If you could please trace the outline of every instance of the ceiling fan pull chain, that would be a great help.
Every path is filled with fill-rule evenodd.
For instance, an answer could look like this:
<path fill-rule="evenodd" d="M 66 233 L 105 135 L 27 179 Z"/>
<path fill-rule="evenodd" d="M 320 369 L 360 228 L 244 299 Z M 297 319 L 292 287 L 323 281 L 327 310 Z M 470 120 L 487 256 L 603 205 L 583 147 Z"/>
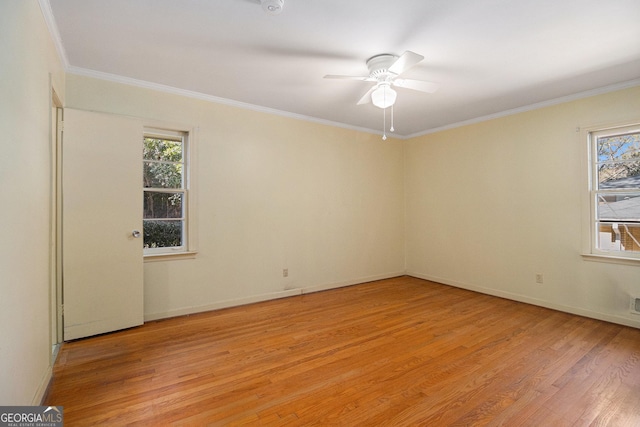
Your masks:
<path fill-rule="evenodd" d="M 392 105 L 391 108 L 391 123 L 390 132 L 394 132 L 394 105 Z"/>
<path fill-rule="evenodd" d="M 385 140 L 387 139 L 386 132 L 386 109 L 387 108 L 383 109 L 383 135 L 382 139 Z"/>

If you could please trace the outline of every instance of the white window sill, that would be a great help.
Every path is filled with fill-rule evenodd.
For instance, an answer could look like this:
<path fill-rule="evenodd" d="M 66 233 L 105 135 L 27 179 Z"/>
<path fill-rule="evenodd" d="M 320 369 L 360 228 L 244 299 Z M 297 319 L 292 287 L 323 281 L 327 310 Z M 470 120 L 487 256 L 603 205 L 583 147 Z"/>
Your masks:
<path fill-rule="evenodd" d="M 196 258 L 197 252 L 195 251 L 189 251 L 187 252 L 166 253 L 148 254 L 144 254 L 144 262 L 168 261 L 169 260 L 194 259 Z"/>
<path fill-rule="evenodd" d="M 619 257 L 607 255 L 595 254 L 582 254 L 583 259 L 587 261 L 592 261 L 599 262 L 620 264 L 627 265 L 640 266 L 640 258 L 635 258 Z"/>

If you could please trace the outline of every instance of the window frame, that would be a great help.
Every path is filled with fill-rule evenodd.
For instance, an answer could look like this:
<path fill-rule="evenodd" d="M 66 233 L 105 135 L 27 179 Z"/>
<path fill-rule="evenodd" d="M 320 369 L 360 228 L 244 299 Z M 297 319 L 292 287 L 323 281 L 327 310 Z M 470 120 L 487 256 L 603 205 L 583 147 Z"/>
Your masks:
<path fill-rule="evenodd" d="M 171 140 L 182 139 L 182 162 L 183 166 L 182 179 L 182 188 L 169 188 L 147 187 L 142 187 L 143 194 L 148 191 L 154 192 L 183 193 L 183 209 L 182 246 L 155 248 L 143 248 L 144 261 L 160 261 L 169 259 L 192 258 L 196 256 L 196 224 L 194 212 L 195 201 L 194 182 L 194 157 L 196 128 L 182 126 L 153 124 L 153 125 L 144 126 L 142 142 L 144 145 L 144 139 L 148 137 Z M 141 168 L 147 160 L 143 158 Z M 143 225 L 145 220 L 143 217 Z"/>
<path fill-rule="evenodd" d="M 598 149 L 597 142 L 599 137 L 622 135 L 627 134 L 640 133 L 640 120 L 627 122 L 590 127 L 581 131 L 581 141 L 586 141 L 587 146 L 586 153 L 586 161 L 583 169 L 587 172 L 587 181 L 586 201 L 582 203 L 587 214 L 583 215 L 583 258 L 589 260 L 636 265 L 640 264 L 640 252 L 633 252 L 602 249 L 598 247 L 599 241 L 599 227 L 601 222 L 598 218 L 598 201 L 600 195 L 607 195 L 611 196 L 627 194 L 640 194 L 640 187 L 624 188 L 599 188 L 598 175 Z"/>

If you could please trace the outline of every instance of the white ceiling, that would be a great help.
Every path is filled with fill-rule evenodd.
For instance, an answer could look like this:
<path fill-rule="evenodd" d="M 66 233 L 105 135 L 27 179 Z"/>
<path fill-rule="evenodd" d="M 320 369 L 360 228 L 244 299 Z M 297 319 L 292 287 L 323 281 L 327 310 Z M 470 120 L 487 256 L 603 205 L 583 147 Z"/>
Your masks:
<path fill-rule="evenodd" d="M 281 15 L 267 15 L 256 0 L 48 0 L 70 72 L 85 74 L 106 73 L 122 81 L 143 81 L 270 110 L 343 126 L 381 132 L 383 111 L 371 105 L 355 105 L 372 83 L 358 81 L 322 79 L 325 74 L 367 75 L 366 59 L 383 52 L 400 55 L 408 49 L 426 58 L 402 77 L 438 82 L 442 86 L 434 95 L 399 88 L 395 111 L 396 136 L 413 136 L 443 127 L 578 94 L 640 84 L 640 0 L 285 0 Z"/>

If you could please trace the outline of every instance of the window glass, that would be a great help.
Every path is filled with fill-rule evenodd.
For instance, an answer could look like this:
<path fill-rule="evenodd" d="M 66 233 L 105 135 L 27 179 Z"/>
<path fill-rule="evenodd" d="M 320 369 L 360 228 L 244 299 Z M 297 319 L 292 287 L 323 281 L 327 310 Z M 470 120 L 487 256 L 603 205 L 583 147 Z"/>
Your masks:
<path fill-rule="evenodd" d="M 143 141 L 143 229 L 145 253 L 162 253 L 167 251 L 186 250 L 186 202 L 187 194 L 185 174 L 186 170 L 185 159 L 186 135 L 171 132 L 166 135 L 158 134 L 145 134 Z"/>
<path fill-rule="evenodd" d="M 616 256 L 637 257 L 640 253 L 640 127 L 623 127 L 592 132 L 590 136 L 593 156 L 592 169 L 592 205 L 595 230 L 593 253 L 606 252 Z"/>

